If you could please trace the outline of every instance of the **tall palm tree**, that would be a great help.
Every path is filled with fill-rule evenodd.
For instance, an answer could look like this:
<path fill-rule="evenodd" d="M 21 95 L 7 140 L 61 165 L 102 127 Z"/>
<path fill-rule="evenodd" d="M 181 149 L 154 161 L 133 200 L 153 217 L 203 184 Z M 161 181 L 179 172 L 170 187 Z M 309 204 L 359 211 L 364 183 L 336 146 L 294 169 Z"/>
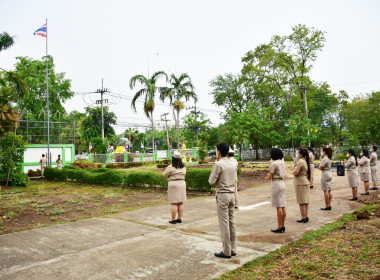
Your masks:
<path fill-rule="evenodd" d="M 151 122 L 152 128 L 152 149 L 154 155 L 154 128 L 153 115 L 155 105 L 155 101 L 154 101 L 156 93 L 161 91 L 163 89 L 156 86 L 157 80 L 162 77 L 165 77 L 166 81 L 168 80 L 167 74 L 163 71 L 159 71 L 155 73 L 149 78 L 142 75 L 136 75 L 131 78 L 129 85 L 132 90 L 135 88 L 137 81 L 142 87 L 140 90 L 136 92 L 131 102 L 131 106 L 136 113 L 136 102 L 140 97 L 144 97 L 144 112 Z M 154 161 L 154 156 L 153 154 L 153 163 Z"/>
<path fill-rule="evenodd" d="M 170 103 L 173 107 L 173 114 L 175 110 L 176 112 L 175 120 L 177 129 L 177 142 L 178 140 L 177 148 L 179 149 L 180 138 L 179 133 L 179 116 L 180 110 L 184 109 L 184 105 L 181 99 L 185 99 L 187 102 L 191 97 L 196 103 L 197 99 L 197 96 L 194 91 L 194 87 L 190 77 L 187 73 L 183 73 L 178 77 L 173 74 L 171 74 L 169 82 L 172 87 L 165 87 L 161 89 L 160 99 L 163 101 L 169 97 Z"/>

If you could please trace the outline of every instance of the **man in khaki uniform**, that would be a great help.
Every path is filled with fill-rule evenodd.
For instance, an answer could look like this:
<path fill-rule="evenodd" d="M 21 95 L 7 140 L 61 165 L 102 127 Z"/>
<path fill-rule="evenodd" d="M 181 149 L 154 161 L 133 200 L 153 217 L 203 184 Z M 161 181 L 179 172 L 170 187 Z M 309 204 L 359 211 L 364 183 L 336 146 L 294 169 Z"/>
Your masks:
<path fill-rule="evenodd" d="M 372 152 L 370 156 L 370 160 L 371 176 L 372 181 L 373 185 L 369 190 L 377 190 L 378 188 L 378 181 L 376 173 L 377 169 L 377 165 L 376 167 L 377 161 L 377 155 L 376 150 L 377 152 L 377 146 L 374 145 L 372 148 Z"/>
<path fill-rule="evenodd" d="M 44 170 L 46 166 L 47 162 L 47 159 L 46 159 L 44 154 L 42 154 L 42 158 L 40 159 L 41 167 L 41 175 L 43 178 L 44 174 Z"/>
<path fill-rule="evenodd" d="M 217 211 L 223 246 L 223 252 L 213 254 L 217 257 L 224 258 L 231 258 L 231 255 L 236 257 L 236 245 L 237 241 L 236 237 L 235 220 L 235 190 L 237 166 L 232 161 L 226 157 L 230 147 L 224 143 L 217 144 L 217 153 L 218 161 L 213 166 L 213 168 L 209 178 L 210 185 L 216 185 L 216 195 Z"/>
<path fill-rule="evenodd" d="M 231 148 L 230 146 L 229 151 L 227 156 L 236 166 L 237 167 L 238 167 L 238 163 L 236 159 L 234 157 L 234 152 Z M 235 209 L 239 210 L 238 209 L 238 201 L 239 201 L 238 197 L 238 193 L 237 178 L 237 174 L 236 172 L 236 176 L 235 193 Z"/>

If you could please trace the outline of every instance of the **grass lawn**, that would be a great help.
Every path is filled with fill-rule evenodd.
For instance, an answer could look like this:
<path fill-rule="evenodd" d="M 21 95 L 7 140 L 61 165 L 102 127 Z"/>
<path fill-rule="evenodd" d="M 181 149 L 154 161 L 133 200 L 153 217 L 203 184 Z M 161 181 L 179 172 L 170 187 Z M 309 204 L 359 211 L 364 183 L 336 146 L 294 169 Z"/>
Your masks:
<path fill-rule="evenodd" d="M 284 246 L 262 257 L 257 258 L 245 264 L 241 267 L 226 274 L 217 279 L 340 279 L 357 279 L 380 280 L 380 207 L 379 200 L 377 199 L 365 207 L 351 214 L 347 214 L 340 220 L 326 225 L 315 231 L 305 234 L 302 239 Z"/>
<path fill-rule="evenodd" d="M 98 217 L 114 213 L 159 205 L 167 203 L 167 193 L 165 189 L 159 188 L 132 188 L 110 187 L 99 185 L 82 184 L 73 182 L 65 182 L 41 180 L 37 181 L 31 181 L 28 187 L 24 188 L 11 187 L 4 191 L 0 198 L 0 234 L 9 233 L 48 225 L 58 223 L 74 221 L 87 218 Z M 206 194 L 188 193 L 188 198 L 203 196 Z"/>

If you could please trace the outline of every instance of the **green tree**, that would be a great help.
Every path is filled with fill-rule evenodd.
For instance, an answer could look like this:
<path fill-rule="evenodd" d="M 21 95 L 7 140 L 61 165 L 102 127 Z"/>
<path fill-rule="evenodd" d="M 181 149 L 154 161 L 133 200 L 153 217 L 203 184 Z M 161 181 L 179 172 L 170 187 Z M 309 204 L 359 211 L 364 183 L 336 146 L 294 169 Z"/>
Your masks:
<path fill-rule="evenodd" d="M 13 71 L 7 71 L 0 66 L 0 130 L 0 137 L 4 135 L 7 132 L 14 130 L 17 120 L 17 111 L 13 108 L 12 104 L 17 102 L 19 99 L 28 94 L 28 88 L 26 84 L 22 78 L 19 74 Z M 0 33 L 0 52 L 1 52 L 11 47 L 14 43 L 13 37 L 12 37 L 6 32 L 2 32 L 4 33 Z"/>
<path fill-rule="evenodd" d="M 135 140 L 138 140 L 139 132 L 137 129 L 128 128 L 128 129 L 124 131 L 123 136 L 129 140 L 131 144 L 132 151 L 133 153 L 133 148 Z"/>
<path fill-rule="evenodd" d="M 46 62 L 44 56 L 41 60 L 37 60 L 27 57 L 16 57 L 15 71 L 21 76 L 30 89 L 30 94 L 22 97 L 18 103 L 20 109 L 28 109 L 30 117 L 37 117 L 42 108 L 44 111 L 47 105 L 46 94 Z M 48 67 L 49 95 L 49 109 L 52 115 L 58 110 L 62 115 L 66 112 L 63 106 L 64 103 L 73 96 L 73 92 L 71 90 L 71 81 L 65 78 L 65 73 L 56 73 L 54 62 L 52 55 L 47 57 Z M 56 120 L 53 117 L 52 120 Z"/>
<path fill-rule="evenodd" d="M 136 75 L 131 78 L 129 84 L 132 91 L 136 87 L 136 83 L 138 83 L 143 87 L 136 92 L 131 102 L 131 106 L 136 113 L 136 103 L 139 98 L 144 98 L 144 103 L 143 107 L 145 115 L 150 119 L 153 133 L 152 134 L 152 149 L 154 152 L 154 129 L 153 114 L 155 107 L 155 97 L 157 92 L 161 92 L 162 88 L 156 86 L 157 80 L 164 76 L 167 82 L 167 75 L 164 71 L 160 71 L 153 74 L 151 78 L 147 78 L 143 75 Z"/>
<path fill-rule="evenodd" d="M 81 123 L 80 130 L 83 137 L 88 143 L 89 139 L 92 138 L 101 136 L 101 107 L 86 107 L 85 109 L 86 113 L 86 117 L 84 119 Z M 103 107 L 104 129 L 104 134 L 106 138 L 114 136 L 115 134 L 114 128 L 110 125 L 115 125 L 117 121 L 117 118 L 115 113 L 109 111 L 109 107 Z"/>
<path fill-rule="evenodd" d="M 177 149 L 179 149 L 180 136 L 179 125 L 179 116 L 180 110 L 184 109 L 185 106 L 182 100 L 180 100 L 184 98 L 187 102 L 191 97 L 196 103 L 197 99 L 197 96 L 194 91 L 194 87 L 190 77 L 187 73 L 183 73 L 178 77 L 173 74 L 171 74 L 169 82 L 171 86 L 162 88 L 160 98 L 163 102 L 167 98 L 169 98 L 170 103 L 173 107 L 173 111 L 177 112 L 176 116 L 174 113 L 177 130 Z"/>
<path fill-rule="evenodd" d="M 93 137 L 90 139 L 92 146 L 92 148 L 91 153 L 96 154 L 106 154 L 107 152 L 107 148 L 108 142 L 107 144 L 106 140 L 103 140 L 102 137 Z"/>
<path fill-rule="evenodd" d="M 12 132 L 7 132 L 0 140 L 0 182 L 7 182 L 8 178 L 8 171 L 9 173 L 9 181 L 11 185 L 16 186 L 26 186 L 29 181 L 28 176 L 24 172 L 22 165 L 24 152 L 26 148 L 26 143 L 21 135 L 16 135 Z"/>

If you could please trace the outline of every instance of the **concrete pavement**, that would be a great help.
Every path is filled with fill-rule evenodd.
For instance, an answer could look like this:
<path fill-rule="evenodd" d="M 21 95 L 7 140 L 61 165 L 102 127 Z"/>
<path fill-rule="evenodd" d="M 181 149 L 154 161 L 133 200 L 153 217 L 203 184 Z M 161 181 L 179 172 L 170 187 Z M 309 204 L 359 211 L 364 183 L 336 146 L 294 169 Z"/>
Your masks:
<path fill-rule="evenodd" d="M 170 215 L 168 205 L 164 205 L 111 215 L 101 218 L 94 218 L 77 222 L 58 225 L 0 236 L 0 279 L 178 279 L 211 279 L 239 266 L 248 261 L 278 248 L 285 243 L 299 238 L 305 232 L 318 228 L 322 225 L 335 220 L 347 213 L 363 206 L 361 202 L 348 202 L 351 192 L 346 177 L 333 176 L 333 196 L 332 211 L 320 211 L 319 207 L 324 207 L 323 194 L 320 188 L 319 171 L 316 171 L 315 186 L 311 191 L 310 222 L 306 224 L 299 224 L 294 221 L 300 216 L 296 202 L 291 178 L 286 180 L 287 194 L 287 207 L 286 234 L 271 234 L 270 229 L 276 227 L 276 210 L 271 207 L 269 183 L 259 188 L 252 188 L 240 192 L 240 210 L 236 212 L 237 232 L 239 238 L 237 256 L 229 260 L 215 258 L 212 253 L 222 251 L 214 197 L 201 198 L 189 200 L 186 205 L 182 224 L 172 225 L 168 223 Z M 363 184 L 361 183 L 359 193 L 363 191 Z"/>

